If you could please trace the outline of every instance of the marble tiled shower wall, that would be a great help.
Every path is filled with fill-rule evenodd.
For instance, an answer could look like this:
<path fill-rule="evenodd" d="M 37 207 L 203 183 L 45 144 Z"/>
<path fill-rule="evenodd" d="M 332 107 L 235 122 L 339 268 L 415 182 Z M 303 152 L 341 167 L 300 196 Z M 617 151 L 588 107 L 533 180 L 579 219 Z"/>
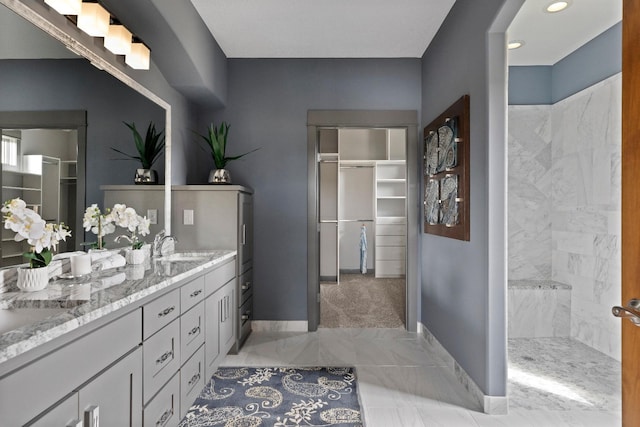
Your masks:
<path fill-rule="evenodd" d="M 621 273 L 620 239 L 621 193 L 621 75 L 618 74 L 551 106 L 510 106 L 509 112 L 509 279 L 554 280 L 571 286 L 571 336 L 594 348 L 620 360 L 620 320 L 611 316 L 611 306 L 620 303 Z"/>

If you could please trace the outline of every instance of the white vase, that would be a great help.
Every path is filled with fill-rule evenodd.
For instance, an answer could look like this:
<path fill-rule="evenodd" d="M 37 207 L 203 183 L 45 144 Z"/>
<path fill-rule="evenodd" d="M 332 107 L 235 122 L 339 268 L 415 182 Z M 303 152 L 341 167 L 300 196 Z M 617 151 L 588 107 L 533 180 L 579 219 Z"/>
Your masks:
<path fill-rule="evenodd" d="M 47 285 L 49 281 L 48 267 L 32 268 L 19 267 L 17 270 L 18 274 L 17 283 L 17 287 L 23 291 L 32 292 L 43 290 Z"/>
<path fill-rule="evenodd" d="M 141 249 L 128 249 L 125 255 L 126 261 L 129 264 L 133 264 L 135 265 L 144 263 L 145 259 L 145 251 Z"/>

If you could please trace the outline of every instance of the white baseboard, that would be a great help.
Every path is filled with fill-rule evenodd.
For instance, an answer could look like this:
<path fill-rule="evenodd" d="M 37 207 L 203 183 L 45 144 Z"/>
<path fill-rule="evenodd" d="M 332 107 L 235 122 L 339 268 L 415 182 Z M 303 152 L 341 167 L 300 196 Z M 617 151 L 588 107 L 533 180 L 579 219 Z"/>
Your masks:
<path fill-rule="evenodd" d="M 253 320 L 251 326 L 252 324 L 252 331 L 259 332 L 308 332 L 308 321 L 267 321 Z"/>
<path fill-rule="evenodd" d="M 485 395 L 475 382 L 457 362 L 453 357 L 441 344 L 429 330 L 419 321 L 417 331 L 436 351 L 443 359 L 459 381 L 466 389 L 472 397 L 483 409 L 483 413 L 494 415 L 504 415 L 508 413 L 508 396 L 493 396 Z"/>

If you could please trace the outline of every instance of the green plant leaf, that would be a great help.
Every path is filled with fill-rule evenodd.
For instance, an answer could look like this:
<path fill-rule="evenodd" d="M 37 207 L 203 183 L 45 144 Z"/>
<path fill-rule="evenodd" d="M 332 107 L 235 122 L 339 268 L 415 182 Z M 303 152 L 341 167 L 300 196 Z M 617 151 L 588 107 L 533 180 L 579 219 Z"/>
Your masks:
<path fill-rule="evenodd" d="M 229 161 L 236 160 L 260 148 L 257 148 L 240 155 L 234 156 L 225 156 L 230 125 L 224 121 L 218 126 L 216 126 L 212 123 L 208 126 L 206 135 L 197 134 L 203 139 L 210 150 L 214 164 L 217 169 L 224 169 Z"/>
<path fill-rule="evenodd" d="M 140 161 L 143 169 L 150 169 L 158 158 L 162 155 L 165 147 L 165 136 L 163 135 L 164 131 L 157 132 L 154 123 L 150 122 L 147 129 L 144 140 L 138 131 L 134 123 L 128 124 L 130 123 L 123 122 L 132 132 L 138 156 L 129 154 L 113 147 L 110 148 L 119 153 L 124 155 L 130 159 Z"/>

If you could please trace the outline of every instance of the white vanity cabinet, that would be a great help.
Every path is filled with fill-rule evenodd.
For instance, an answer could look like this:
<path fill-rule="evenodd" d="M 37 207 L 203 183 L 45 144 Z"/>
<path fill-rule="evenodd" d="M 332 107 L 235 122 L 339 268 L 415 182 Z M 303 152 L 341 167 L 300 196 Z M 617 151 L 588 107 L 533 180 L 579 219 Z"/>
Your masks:
<path fill-rule="evenodd" d="M 73 419 L 83 420 L 88 407 L 109 408 L 111 415 L 101 417 L 100 426 L 139 426 L 142 393 L 141 380 L 142 372 L 140 348 L 142 324 L 140 310 L 136 309 L 84 335 L 79 333 L 61 347 L 56 348 L 8 373 L 0 378 L 0 425 L 19 426 L 39 418 L 39 425 L 58 425 L 47 420 L 66 418 L 64 426 Z M 75 407 L 70 403 L 68 395 L 75 395 L 79 399 L 73 399 Z M 134 414 L 130 420 L 129 413 Z M 83 427 L 92 426 L 85 423 Z M 125 423 L 119 422 L 126 419 Z"/>
<path fill-rule="evenodd" d="M 178 424 L 234 342 L 234 309 L 236 305 L 236 257 L 232 256 L 211 267 L 127 306 L 95 320 L 34 349 L 30 352 L 0 364 L 0 426 L 122 427 L 157 426 L 170 427 Z"/>
<path fill-rule="evenodd" d="M 253 189 L 235 185 L 186 185 L 172 187 L 172 232 L 177 238 L 181 247 L 203 250 L 228 249 L 237 251 L 235 275 L 239 278 L 235 293 L 235 306 L 232 313 L 234 329 L 234 336 L 232 352 L 236 353 L 251 332 L 251 322 L 253 315 Z M 183 221 L 187 217 L 191 217 L 193 221 Z"/>

